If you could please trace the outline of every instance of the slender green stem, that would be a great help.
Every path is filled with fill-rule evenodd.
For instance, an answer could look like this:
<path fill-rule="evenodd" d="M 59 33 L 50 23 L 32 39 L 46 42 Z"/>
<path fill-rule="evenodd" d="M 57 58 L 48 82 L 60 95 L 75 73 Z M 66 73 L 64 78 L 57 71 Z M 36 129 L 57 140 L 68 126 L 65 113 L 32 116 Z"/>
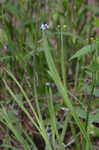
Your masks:
<path fill-rule="evenodd" d="M 63 36 L 63 31 L 62 30 L 63 30 L 61 26 L 61 65 L 62 78 L 63 82 L 66 88 L 66 75 L 65 62 L 65 58 L 64 45 L 63 47 L 64 44 L 63 39 L 64 41 Z"/>
<path fill-rule="evenodd" d="M 95 87 L 94 82 L 94 73 L 92 73 L 92 81 L 93 83 L 90 96 L 88 100 L 88 102 L 87 107 L 88 105 L 87 109 L 86 120 L 86 125 L 85 126 L 86 132 L 89 138 L 89 129 L 88 131 L 89 127 L 89 124 L 90 112 L 91 103 L 93 99 L 93 95 Z M 86 141 L 86 150 L 90 150 L 91 148 L 91 147 L 88 141 Z"/>
<path fill-rule="evenodd" d="M 88 132 L 89 120 L 90 109 L 92 98 L 93 100 L 93 95 L 95 87 L 94 83 L 91 90 L 91 94 L 88 100 L 88 102 L 87 107 L 88 105 L 87 109 L 86 122 L 86 126 L 85 129 L 86 127 L 86 132 Z M 93 72 L 92 74 L 92 81 L 93 79 Z"/>

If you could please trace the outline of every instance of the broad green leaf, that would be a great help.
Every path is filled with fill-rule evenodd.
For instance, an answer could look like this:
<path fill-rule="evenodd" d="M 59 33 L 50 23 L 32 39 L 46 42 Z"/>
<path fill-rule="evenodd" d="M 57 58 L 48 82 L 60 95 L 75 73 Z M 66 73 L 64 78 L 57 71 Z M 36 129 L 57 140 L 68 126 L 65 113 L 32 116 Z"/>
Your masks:
<path fill-rule="evenodd" d="M 91 123 L 95 122 L 93 123 L 99 123 L 99 112 L 98 112 L 95 114 L 89 113 L 89 122 Z M 76 111 L 79 116 L 80 117 L 84 119 L 86 119 L 87 115 L 87 112 L 82 109 L 78 107 L 77 109 L 76 107 Z"/>
<path fill-rule="evenodd" d="M 82 87 L 84 87 L 84 91 L 89 95 L 91 95 L 91 93 L 92 87 L 86 84 Z M 99 88 L 95 88 L 93 94 L 93 96 L 98 97 L 99 97 Z"/>
<path fill-rule="evenodd" d="M 88 53 L 93 51 L 96 50 L 99 45 L 99 42 L 95 42 L 97 43 L 94 43 L 90 45 L 88 45 L 82 48 L 73 55 L 70 59 L 71 60 L 75 58 L 83 56 Z"/>

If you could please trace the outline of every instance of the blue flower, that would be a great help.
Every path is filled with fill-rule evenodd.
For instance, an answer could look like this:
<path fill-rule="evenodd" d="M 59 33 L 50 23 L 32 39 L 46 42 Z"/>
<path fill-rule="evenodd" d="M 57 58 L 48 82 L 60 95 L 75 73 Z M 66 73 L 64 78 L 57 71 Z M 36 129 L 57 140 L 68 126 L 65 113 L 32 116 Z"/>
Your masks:
<path fill-rule="evenodd" d="M 49 29 L 49 25 L 47 24 L 42 24 L 40 27 L 40 29 L 45 30 Z"/>

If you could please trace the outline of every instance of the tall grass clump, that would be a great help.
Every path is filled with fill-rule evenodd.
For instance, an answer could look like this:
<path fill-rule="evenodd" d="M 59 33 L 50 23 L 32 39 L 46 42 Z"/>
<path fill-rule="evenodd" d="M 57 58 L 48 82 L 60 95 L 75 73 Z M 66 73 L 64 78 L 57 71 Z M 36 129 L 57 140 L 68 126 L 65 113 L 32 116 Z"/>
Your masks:
<path fill-rule="evenodd" d="M 68 148 L 75 150 L 91 150 L 95 149 L 95 139 L 99 139 L 99 127 L 98 129 L 99 121 L 99 104 L 98 100 L 99 96 L 99 55 L 98 57 L 99 42 L 98 29 L 99 31 L 98 7 L 94 5 L 93 7 L 90 6 L 90 2 L 81 1 L 57 0 L 53 1 L 47 0 L 38 1 L 30 0 L 22 0 L 18 1 L 6 0 L 2 0 L 0 3 L 1 8 L 0 11 L 0 88 L 0 148 L 6 150 L 12 149 L 13 150 L 68 150 Z"/>

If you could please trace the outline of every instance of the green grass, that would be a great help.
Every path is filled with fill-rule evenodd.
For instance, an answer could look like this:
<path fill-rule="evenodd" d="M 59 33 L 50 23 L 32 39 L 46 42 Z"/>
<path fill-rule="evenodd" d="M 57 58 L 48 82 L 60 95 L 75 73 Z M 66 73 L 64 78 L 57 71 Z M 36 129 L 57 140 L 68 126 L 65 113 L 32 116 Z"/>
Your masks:
<path fill-rule="evenodd" d="M 64 150 L 69 147 L 74 150 L 94 150 L 93 137 L 99 138 L 99 128 L 92 123 L 97 123 L 98 125 L 99 112 L 93 113 L 99 106 L 98 97 L 99 87 L 99 58 L 98 54 L 99 42 L 99 35 L 94 32 L 94 28 L 98 27 L 99 23 L 99 20 L 97 16 L 98 10 L 97 6 L 91 7 L 81 0 L 77 1 L 61 0 L 62 1 L 56 0 L 51 2 L 50 0 L 35 1 L 29 0 L 22 0 L 13 2 L 10 0 L 0 1 L 1 10 L 0 8 L 0 88 L 0 138 L 3 142 L 0 147 L 4 147 L 4 150 L 14 149 L 17 150 L 21 149 L 26 150 Z M 41 24 L 47 24 L 49 25 L 49 29 L 45 30 L 40 29 Z M 91 16 L 88 20 L 86 16 L 88 11 L 92 12 Z M 1 129 L 5 131 L 3 134 Z M 88 83 L 85 81 L 89 79 Z M 13 140 L 14 144 L 11 144 Z"/>

